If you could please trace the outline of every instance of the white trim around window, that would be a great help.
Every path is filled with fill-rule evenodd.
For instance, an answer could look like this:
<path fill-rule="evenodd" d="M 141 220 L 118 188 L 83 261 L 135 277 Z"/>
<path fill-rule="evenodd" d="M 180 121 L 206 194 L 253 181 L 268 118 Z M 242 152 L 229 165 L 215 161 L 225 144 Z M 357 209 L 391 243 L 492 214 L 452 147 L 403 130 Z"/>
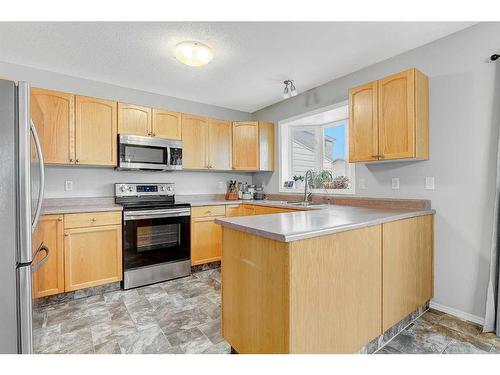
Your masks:
<path fill-rule="evenodd" d="M 297 116 L 287 119 L 278 122 L 278 148 L 280 157 L 279 160 L 279 192 L 284 193 L 301 193 L 305 190 L 303 186 L 288 188 L 283 187 L 284 181 L 291 179 L 292 167 L 292 131 L 299 130 L 315 129 L 316 145 L 320 145 L 314 149 L 315 158 L 314 156 L 315 165 L 319 166 L 323 163 L 324 147 L 324 143 L 323 136 L 325 128 L 343 124 L 346 125 L 345 131 L 346 137 L 344 141 L 346 149 L 346 174 L 350 181 L 350 185 L 348 189 L 311 189 L 312 193 L 330 194 L 335 195 L 355 194 L 355 164 L 348 163 L 349 134 L 348 123 L 348 103 L 345 101 L 340 103 L 319 109 Z"/>

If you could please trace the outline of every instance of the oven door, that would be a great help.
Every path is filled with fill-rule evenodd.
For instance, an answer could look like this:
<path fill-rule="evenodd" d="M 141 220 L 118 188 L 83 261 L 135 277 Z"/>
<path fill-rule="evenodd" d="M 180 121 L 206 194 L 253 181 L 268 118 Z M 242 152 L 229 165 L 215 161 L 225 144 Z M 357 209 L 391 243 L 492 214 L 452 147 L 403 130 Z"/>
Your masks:
<path fill-rule="evenodd" d="M 181 261 L 190 259 L 190 208 L 171 208 L 167 209 L 131 210 L 124 210 L 123 243 L 123 262 L 124 270 L 128 270 L 155 265 L 157 264 Z"/>

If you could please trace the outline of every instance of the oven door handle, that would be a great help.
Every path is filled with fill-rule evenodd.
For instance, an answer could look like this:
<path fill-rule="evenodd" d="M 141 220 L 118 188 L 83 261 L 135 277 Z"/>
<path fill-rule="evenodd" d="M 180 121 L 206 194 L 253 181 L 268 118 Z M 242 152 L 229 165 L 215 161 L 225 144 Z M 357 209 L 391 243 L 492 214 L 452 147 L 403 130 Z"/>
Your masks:
<path fill-rule="evenodd" d="M 156 218 L 182 217 L 190 216 L 190 209 L 170 209 L 168 210 L 152 210 L 134 211 L 124 212 L 124 221 L 145 219 Z"/>

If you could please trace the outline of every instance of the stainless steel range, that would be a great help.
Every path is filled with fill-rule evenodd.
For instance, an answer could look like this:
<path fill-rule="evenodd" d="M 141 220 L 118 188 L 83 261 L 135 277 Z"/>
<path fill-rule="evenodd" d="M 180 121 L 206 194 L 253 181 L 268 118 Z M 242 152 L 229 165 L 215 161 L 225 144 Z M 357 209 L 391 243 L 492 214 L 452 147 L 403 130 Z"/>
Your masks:
<path fill-rule="evenodd" d="M 115 187 L 115 201 L 123 206 L 123 275 L 122 288 L 127 289 L 190 275 L 190 220 L 191 210 L 189 204 L 175 202 L 174 184 L 170 183 L 151 184 L 117 183 Z"/>

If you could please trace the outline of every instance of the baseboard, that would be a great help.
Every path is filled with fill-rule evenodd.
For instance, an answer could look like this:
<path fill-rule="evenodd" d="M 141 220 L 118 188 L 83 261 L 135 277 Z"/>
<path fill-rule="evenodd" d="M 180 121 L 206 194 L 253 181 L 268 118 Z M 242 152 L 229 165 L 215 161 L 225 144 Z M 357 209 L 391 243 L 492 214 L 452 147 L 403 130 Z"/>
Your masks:
<path fill-rule="evenodd" d="M 457 317 L 468 321 L 482 325 L 484 325 L 484 318 L 464 312 L 435 302 L 431 301 L 429 305 L 429 307 L 439 311 L 441 311 Z"/>

